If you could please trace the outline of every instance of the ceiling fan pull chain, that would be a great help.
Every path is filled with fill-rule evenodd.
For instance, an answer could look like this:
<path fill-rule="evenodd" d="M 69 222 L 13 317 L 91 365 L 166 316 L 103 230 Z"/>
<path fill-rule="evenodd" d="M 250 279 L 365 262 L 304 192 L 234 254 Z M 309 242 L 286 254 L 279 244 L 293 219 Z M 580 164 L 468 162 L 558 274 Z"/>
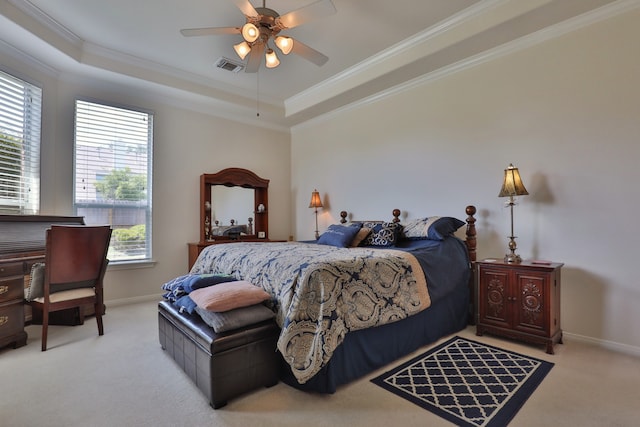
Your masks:
<path fill-rule="evenodd" d="M 256 73 L 257 85 L 256 105 L 256 107 L 257 114 L 255 115 L 260 118 L 259 105 L 259 92 L 260 94 L 259 85 L 259 78 L 260 74 L 258 70 Z"/>

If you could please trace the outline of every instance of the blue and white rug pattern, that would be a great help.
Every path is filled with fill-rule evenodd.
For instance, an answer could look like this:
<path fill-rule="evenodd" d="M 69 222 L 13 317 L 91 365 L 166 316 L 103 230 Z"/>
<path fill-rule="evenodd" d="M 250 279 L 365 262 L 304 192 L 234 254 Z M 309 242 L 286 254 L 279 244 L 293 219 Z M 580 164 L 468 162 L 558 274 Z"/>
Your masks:
<path fill-rule="evenodd" d="M 553 367 L 552 363 L 470 340 L 459 337 L 454 337 L 446 342 L 370 381 L 460 426 L 486 427 L 503 426 L 509 422 Z"/>

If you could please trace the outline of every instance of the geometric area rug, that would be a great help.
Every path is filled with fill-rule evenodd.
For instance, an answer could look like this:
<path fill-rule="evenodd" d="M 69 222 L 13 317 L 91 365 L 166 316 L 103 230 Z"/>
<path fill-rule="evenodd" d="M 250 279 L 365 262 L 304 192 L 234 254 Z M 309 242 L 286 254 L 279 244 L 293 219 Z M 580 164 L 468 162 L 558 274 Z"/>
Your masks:
<path fill-rule="evenodd" d="M 552 363 L 523 355 L 456 336 L 448 341 L 371 380 L 374 383 L 397 395 L 410 401 L 460 426 L 480 426 L 491 427 L 507 425 L 552 368 Z"/>

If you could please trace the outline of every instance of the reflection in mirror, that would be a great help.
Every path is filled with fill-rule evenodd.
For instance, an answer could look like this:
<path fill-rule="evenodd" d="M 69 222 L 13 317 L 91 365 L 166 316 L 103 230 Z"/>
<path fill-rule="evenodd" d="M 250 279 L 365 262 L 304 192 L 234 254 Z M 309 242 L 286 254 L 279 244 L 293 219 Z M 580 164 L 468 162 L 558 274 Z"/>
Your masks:
<path fill-rule="evenodd" d="M 209 242 L 217 240 L 231 240 L 247 238 L 247 240 L 268 239 L 268 190 L 269 180 L 261 178 L 251 171 L 240 168 L 226 168 L 214 174 L 201 174 L 200 179 L 200 242 Z M 231 219 L 235 220 L 233 234 L 213 234 L 213 229 L 218 221 L 218 227 L 231 227 Z M 235 225 L 246 226 L 246 230 Z M 257 208 L 262 205 L 262 210 Z"/>
<path fill-rule="evenodd" d="M 217 236 L 226 236 L 232 238 L 236 238 L 243 235 L 253 235 L 254 189 L 250 188 L 234 187 L 229 187 L 222 185 L 211 185 L 211 209 L 210 213 L 211 223 L 210 235 L 215 238 Z"/>

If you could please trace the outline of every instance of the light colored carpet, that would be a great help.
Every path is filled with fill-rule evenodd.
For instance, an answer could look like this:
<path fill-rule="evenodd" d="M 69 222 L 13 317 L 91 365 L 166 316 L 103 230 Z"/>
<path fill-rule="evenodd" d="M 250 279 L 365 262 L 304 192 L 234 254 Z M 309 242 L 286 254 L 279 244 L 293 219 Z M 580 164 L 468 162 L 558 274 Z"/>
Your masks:
<path fill-rule="evenodd" d="M 89 317 L 83 326 L 50 326 L 48 351 L 40 352 L 40 326 L 27 326 L 28 344 L 20 349 L 0 349 L 0 372 L 3 394 L 0 404 L 0 425 L 7 427 L 84 426 L 314 426 L 450 426 L 448 422 L 417 406 L 370 383 L 369 379 L 396 365 L 399 361 L 338 390 L 334 395 L 321 395 L 302 392 L 281 383 L 269 389 L 261 389 L 233 400 L 223 409 L 213 410 L 204 397 L 159 345 L 157 326 L 157 303 L 148 302 L 109 308 L 105 319 L 105 336 L 98 337 L 95 319 Z M 555 366 L 513 420 L 510 426 L 636 426 L 640 417 L 640 359 L 607 351 L 585 343 L 565 340 L 565 344 L 556 346 L 556 355 L 547 355 L 542 348 L 490 337 L 476 337 L 473 328 L 469 327 L 457 335 L 553 362 Z M 426 351 L 426 346 L 403 360 Z"/>

